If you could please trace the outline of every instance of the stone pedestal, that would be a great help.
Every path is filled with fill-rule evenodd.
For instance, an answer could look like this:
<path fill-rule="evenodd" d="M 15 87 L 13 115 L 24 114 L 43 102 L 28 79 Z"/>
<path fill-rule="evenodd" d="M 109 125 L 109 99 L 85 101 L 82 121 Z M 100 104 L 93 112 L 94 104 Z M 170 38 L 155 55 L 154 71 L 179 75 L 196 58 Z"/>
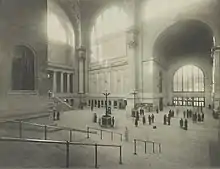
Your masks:
<path fill-rule="evenodd" d="M 101 122 L 101 126 L 104 127 L 108 128 L 112 127 L 112 124 L 111 121 L 112 123 L 111 118 L 113 118 L 109 115 L 105 116 L 107 115 L 103 115 L 101 119 L 102 119 Z"/>

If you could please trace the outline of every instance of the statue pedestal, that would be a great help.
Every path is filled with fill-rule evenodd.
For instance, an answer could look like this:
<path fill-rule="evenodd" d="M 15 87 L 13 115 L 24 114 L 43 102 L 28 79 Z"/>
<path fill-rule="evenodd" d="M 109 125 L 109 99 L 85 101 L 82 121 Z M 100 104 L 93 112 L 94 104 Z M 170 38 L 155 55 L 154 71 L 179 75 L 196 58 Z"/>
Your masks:
<path fill-rule="evenodd" d="M 112 127 L 111 121 L 112 123 L 111 118 L 111 116 L 109 115 L 105 116 L 107 115 L 103 115 L 102 118 L 101 123 L 101 127 L 105 127 L 108 128 Z"/>

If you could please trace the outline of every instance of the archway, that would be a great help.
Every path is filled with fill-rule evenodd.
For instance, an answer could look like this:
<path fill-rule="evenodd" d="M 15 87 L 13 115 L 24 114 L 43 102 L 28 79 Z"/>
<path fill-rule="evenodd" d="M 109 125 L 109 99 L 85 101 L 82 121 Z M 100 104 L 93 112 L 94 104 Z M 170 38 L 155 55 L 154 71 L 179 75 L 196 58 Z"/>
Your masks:
<path fill-rule="evenodd" d="M 207 99 L 208 105 L 211 101 L 211 92 L 210 87 L 212 79 L 212 66 L 211 49 L 214 45 L 214 37 L 212 29 L 206 24 L 201 21 L 197 20 L 181 20 L 172 25 L 164 30 L 158 37 L 155 42 L 153 50 L 153 54 L 156 59 L 165 67 L 159 68 L 158 72 L 162 70 L 164 71 L 162 79 L 165 83 L 159 84 L 166 88 L 163 96 L 167 99 L 168 103 L 173 103 L 178 104 L 182 106 L 186 105 L 191 106 L 204 106 Z M 180 74 L 182 86 L 179 90 L 180 85 L 175 85 L 174 80 L 177 84 L 177 80 Z M 195 79 L 197 78 L 203 81 L 200 83 Z M 202 87 L 200 87 L 195 85 L 202 84 Z M 185 81 L 188 86 L 185 86 Z M 191 82 L 188 81 L 192 78 Z"/>
<path fill-rule="evenodd" d="M 22 46 L 16 46 L 14 52 L 14 56 L 12 64 L 12 90 L 34 90 L 35 88 L 35 63 L 35 59 L 33 51 L 29 48 L 25 46 L 21 45 Z"/>

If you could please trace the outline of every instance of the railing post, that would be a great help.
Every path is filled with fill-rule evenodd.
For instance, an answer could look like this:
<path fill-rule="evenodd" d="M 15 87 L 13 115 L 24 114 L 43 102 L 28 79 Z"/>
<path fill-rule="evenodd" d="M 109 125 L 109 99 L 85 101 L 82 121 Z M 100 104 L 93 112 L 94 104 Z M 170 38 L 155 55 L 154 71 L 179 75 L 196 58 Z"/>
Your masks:
<path fill-rule="evenodd" d="M 111 140 L 113 140 L 113 132 L 111 132 Z"/>
<path fill-rule="evenodd" d="M 147 142 L 145 140 L 144 144 L 145 142 L 145 155 L 147 153 L 146 148 L 146 144 Z"/>
<path fill-rule="evenodd" d="M 87 138 L 89 138 L 89 127 L 87 127 Z"/>
<path fill-rule="evenodd" d="M 120 146 L 120 155 L 119 164 L 122 164 L 122 146 Z"/>
<path fill-rule="evenodd" d="M 159 153 L 161 153 L 161 143 L 159 143 Z"/>
<path fill-rule="evenodd" d="M 153 153 L 155 153 L 154 145 L 154 141 L 153 144 Z"/>
<path fill-rule="evenodd" d="M 44 137 L 46 141 L 47 139 L 47 125 L 45 125 L 44 128 Z"/>
<path fill-rule="evenodd" d="M 69 141 L 72 142 L 72 130 L 70 130 L 70 131 L 69 135 L 70 133 L 69 137 Z"/>
<path fill-rule="evenodd" d="M 69 141 L 66 141 L 66 168 L 69 168 Z"/>
<path fill-rule="evenodd" d="M 20 121 L 19 124 L 19 137 L 22 138 L 22 121 Z"/>
<path fill-rule="evenodd" d="M 97 156 L 98 152 L 96 151 L 98 151 L 98 147 L 96 143 L 95 146 L 95 168 L 98 168 L 98 163 L 97 165 L 98 161 L 98 157 Z"/>
<path fill-rule="evenodd" d="M 122 133 L 121 135 L 120 133 L 121 137 L 121 142 L 123 138 L 123 137 Z"/>
<path fill-rule="evenodd" d="M 136 139 L 134 139 L 134 155 L 137 155 L 136 150 Z"/>
<path fill-rule="evenodd" d="M 102 132 L 102 130 L 100 130 L 101 139 L 103 139 Z"/>

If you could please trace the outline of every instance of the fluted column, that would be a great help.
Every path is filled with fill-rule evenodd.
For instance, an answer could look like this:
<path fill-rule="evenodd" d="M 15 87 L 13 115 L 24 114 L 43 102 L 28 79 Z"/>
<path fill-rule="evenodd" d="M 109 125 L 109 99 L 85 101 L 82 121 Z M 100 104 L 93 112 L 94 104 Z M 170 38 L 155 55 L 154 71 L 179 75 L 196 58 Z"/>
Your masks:
<path fill-rule="evenodd" d="M 56 71 L 53 71 L 53 93 L 56 93 L 57 91 L 57 75 Z"/>
<path fill-rule="evenodd" d="M 213 50 L 213 90 L 212 92 L 213 96 L 214 108 L 215 110 L 219 109 L 220 105 L 220 47 L 218 47 Z"/>

